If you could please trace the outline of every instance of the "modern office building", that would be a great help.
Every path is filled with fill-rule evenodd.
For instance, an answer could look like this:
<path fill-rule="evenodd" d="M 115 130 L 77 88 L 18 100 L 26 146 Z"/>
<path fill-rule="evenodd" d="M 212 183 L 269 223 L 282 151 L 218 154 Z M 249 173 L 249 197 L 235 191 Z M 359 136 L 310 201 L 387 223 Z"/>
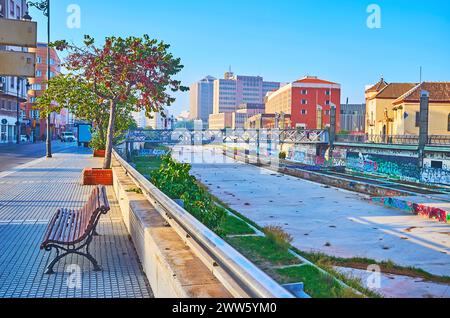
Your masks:
<path fill-rule="evenodd" d="M 36 73 L 34 78 L 29 78 L 28 81 L 30 85 L 27 95 L 27 102 L 21 105 L 24 117 L 22 128 L 30 138 L 32 140 L 45 140 L 47 129 L 47 119 L 41 118 L 39 111 L 35 109 L 37 98 L 41 96 L 45 91 L 47 87 L 48 76 L 47 71 L 47 43 L 38 43 L 37 48 L 30 48 L 29 51 L 36 54 Z M 63 132 L 67 130 L 69 131 L 73 129 L 74 119 L 72 114 L 66 109 L 62 109 L 60 113 L 51 113 L 50 120 L 52 133 L 52 137 L 56 138 Z M 50 48 L 50 79 L 60 74 L 60 67 L 61 61 L 55 49 Z"/>
<path fill-rule="evenodd" d="M 265 105 L 261 103 L 245 103 L 238 106 L 236 111 L 232 113 L 232 128 L 235 129 L 240 129 L 245 128 L 245 124 L 248 119 L 253 116 L 259 114 L 263 114 L 265 111 Z"/>
<path fill-rule="evenodd" d="M 366 104 L 350 104 L 346 103 L 341 105 L 340 115 L 341 131 L 345 131 L 351 133 L 365 133 L 365 124 Z"/>
<path fill-rule="evenodd" d="M 0 76 L 0 143 L 14 142 L 16 140 L 17 132 L 17 112 L 19 109 L 19 124 L 21 123 L 22 115 L 20 111 L 20 103 L 25 102 L 26 100 L 26 78 L 9 77 L 5 76 Z M 11 19 L 21 19 L 28 10 L 26 0 L 0 0 L 0 18 Z M 27 51 L 25 49 L 9 46 L 0 46 L 0 50 Z"/>
<path fill-rule="evenodd" d="M 216 114 L 227 112 L 232 112 L 236 111 L 237 106 L 246 103 L 260 104 L 264 102 L 264 98 L 268 92 L 276 90 L 280 88 L 280 83 L 274 82 L 265 82 L 261 76 L 243 76 L 239 75 L 235 76 L 232 72 L 226 72 L 224 78 L 225 79 L 218 79 L 214 81 L 214 100 L 213 113 Z"/>
<path fill-rule="evenodd" d="M 292 128 L 317 129 L 324 129 L 330 125 L 331 106 L 335 105 L 336 111 L 337 131 L 340 131 L 340 114 L 341 88 L 340 84 L 320 79 L 314 76 L 307 76 L 299 80 L 284 86 L 274 92 L 269 92 L 266 98 L 266 114 L 276 115 L 275 118 L 281 118 L 281 122 L 288 114 L 290 117 L 290 122 L 288 126 Z"/>
<path fill-rule="evenodd" d="M 203 79 L 195 83 L 190 86 L 190 120 L 202 120 L 204 125 L 208 123 L 209 117 L 213 112 L 214 83 L 214 81 L 217 79 L 211 76 L 208 76 Z"/>

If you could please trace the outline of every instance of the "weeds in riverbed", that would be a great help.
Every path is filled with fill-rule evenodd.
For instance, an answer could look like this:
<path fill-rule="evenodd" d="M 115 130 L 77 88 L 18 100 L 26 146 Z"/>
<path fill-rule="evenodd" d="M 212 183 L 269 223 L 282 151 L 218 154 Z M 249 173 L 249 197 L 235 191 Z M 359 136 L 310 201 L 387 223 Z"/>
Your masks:
<path fill-rule="evenodd" d="M 293 240 L 293 237 L 282 229 L 282 227 L 278 226 L 268 226 L 263 228 L 263 232 L 269 240 L 279 247 L 280 248 L 286 251 L 289 250 L 290 247 Z"/>

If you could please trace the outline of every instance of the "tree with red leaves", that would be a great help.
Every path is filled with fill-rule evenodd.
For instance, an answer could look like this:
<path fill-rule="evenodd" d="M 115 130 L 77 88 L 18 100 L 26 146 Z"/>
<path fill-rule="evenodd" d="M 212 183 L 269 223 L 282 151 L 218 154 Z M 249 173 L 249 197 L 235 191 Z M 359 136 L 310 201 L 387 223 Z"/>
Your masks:
<path fill-rule="evenodd" d="M 107 101 L 110 113 L 106 139 L 106 155 L 103 168 L 107 169 L 111 167 L 111 159 L 116 115 L 119 107 L 127 107 L 131 105 L 134 111 L 145 110 L 149 118 L 152 112 L 158 112 L 166 106 L 170 106 L 175 100 L 168 92 L 187 91 L 187 87 L 182 86 L 180 81 L 174 80 L 173 77 L 182 70 L 181 60 L 168 53 L 169 45 L 145 35 L 141 38 L 135 37 L 128 37 L 124 39 L 119 37 L 107 37 L 103 46 L 96 46 L 94 39 L 86 35 L 84 39 L 84 46 L 80 47 L 69 44 L 65 41 L 58 41 L 51 44 L 58 50 L 68 52 L 64 67 L 72 74 L 83 79 L 88 83 L 99 100 Z"/>

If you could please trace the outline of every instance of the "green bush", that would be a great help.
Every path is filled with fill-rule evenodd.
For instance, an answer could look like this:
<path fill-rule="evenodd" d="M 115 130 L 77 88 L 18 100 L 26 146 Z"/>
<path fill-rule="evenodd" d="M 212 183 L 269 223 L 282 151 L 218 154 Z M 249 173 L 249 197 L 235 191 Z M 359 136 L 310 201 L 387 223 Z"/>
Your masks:
<path fill-rule="evenodd" d="M 162 156 L 162 162 L 160 168 L 151 173 L 151 180 L 154 185 L 167 195 L 173 199 L 182 199 L 184 202 L 184 208 L 205 225 L 220 235 L 222 230 L 220 228 L 226 217 L 226 210 L 215 205 L 211 196 L 207 191 L 199 186 L 195 177 L 190 175 L 191 166 L 188 164 L 179 163 L 172 159 L 170 155 Z"/>
<path fill-rule="evenodd" d="M 283 151 L 279 153 L 279 159 L 284 160 L 288 157 L 287 156 L 286 152 Z"/>
<path fill-rule="evenodd" d="M 105 150 L 106 148 L 106 140 L 105 140 L 99 136 L 101 135 L 97 132 L 94 132 L 92 136 L 92 139 L 89 146 L 95 150 Z"/>

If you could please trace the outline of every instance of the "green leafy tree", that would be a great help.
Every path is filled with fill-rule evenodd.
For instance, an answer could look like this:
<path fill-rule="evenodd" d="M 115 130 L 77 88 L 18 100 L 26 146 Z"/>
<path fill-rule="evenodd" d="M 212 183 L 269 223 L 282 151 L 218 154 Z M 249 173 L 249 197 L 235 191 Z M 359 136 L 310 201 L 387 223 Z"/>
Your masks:
<path fill-rule="evenodd" d="M 38 97 L 35 107 L 41 111 L 41 116 L 45 117 L 50 113 L 54 111 L 59 112 L 63 108 L 67 108 L 78 118 L 84 120 L 93 122 L 94 126 L 94 137 L 92 145 L 95 149 L 101 150 L 105 149 L 106 143 L 106 132 L 108 127 L 109 113 L 109 104 L 104 100 L 97 97 L 90 83 L 85 81 L 82 77 L 74 75 L 64 75 L 60 74 L 49 81 L 49 87 L 42 96 Z M 116 114 L 115 139 L 119 138 L 123 133 L 126 130 L 136 126 L 135 122 L 131 115 L 132 106 L 123 105 Z"/>
<path fill-rule="evenodd" d="M 153 112 L 158 112 L 166 106 L 170 106 L 175 100 L 168 92 L 185 91 L 189 88 L 181 86 L 181 82 L 172 78 L 183 69 L 179 58 L 174 58 L 172 54 L 168 52 L 169 44 L 151 38 L 146 34 L 142 38 L 134 37 L 128 37 L 124 39 L 119 37 L 107 37 L 104 44 L 100 46 L 95 45 L 95 40 L 89 36 L 85 36 L 83 46 L 70 45 L 65 41 L 58 41 L 52 44 L 56 49 L 67 51 L 68 55 L 64 65 L 70 74 L 81 78 L 89 85 L 97 99 L 104 101 L 109 104 L 109 112 L 108 127 L 106 131 L 106 155 L 103 168 L 111 168 L 111 158 L 117 113 L 126 110 L 131 104 L 134 111 L 145 110 L 148 117 Z"/>

